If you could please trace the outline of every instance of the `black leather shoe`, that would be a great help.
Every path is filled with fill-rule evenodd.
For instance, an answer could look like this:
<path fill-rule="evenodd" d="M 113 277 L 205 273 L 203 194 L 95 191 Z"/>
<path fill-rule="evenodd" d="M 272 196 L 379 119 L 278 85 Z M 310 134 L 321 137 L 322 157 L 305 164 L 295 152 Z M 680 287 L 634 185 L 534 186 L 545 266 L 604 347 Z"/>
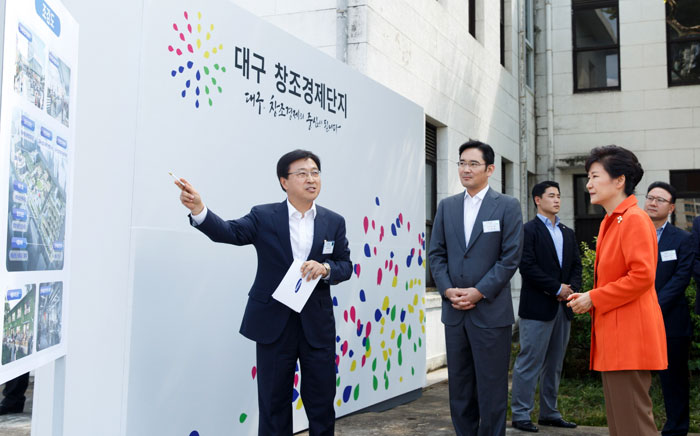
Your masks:
<path fill-rule="evenodd" d="M 12 414 L 17 413 L 22 413 L 24 408 L 23 405 L 21 407 L 16 405 L 16 406 L 9 407 L 4 405 L 0 405 L 0 415 Z"/>
<path fill-rule="evenodd" d="M 545 420 L 539 419 L 538 424 L 546 426 L 550 426 L 564 428 L 576 428 L 578 424 L 571 422 L 569 422 L 561 418 L 557 419 L 551 420 Z"/>
<path fill-rule="evenodd" d="M 529 420 L 524 420 L 522 421 L 512 421 L 512 427 L 518 429 L 522 431 L 531 432 L 538 432 L 538 428 Z"/>

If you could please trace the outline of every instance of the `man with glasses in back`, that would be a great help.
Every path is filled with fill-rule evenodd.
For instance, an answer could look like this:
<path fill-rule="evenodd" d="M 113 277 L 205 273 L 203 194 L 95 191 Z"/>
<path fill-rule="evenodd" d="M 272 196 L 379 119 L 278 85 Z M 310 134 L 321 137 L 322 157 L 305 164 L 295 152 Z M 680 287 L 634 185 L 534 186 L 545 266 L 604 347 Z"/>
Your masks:
<path fill-rule="evenodd" d="M 431 272 L 442 298 L 442 321 L 445 326 L 450 411 L 456 435 L 505 436 L 506 413 L 508 394 L 508 373 L 512 327 L 514 316 L 510 286 L 510 280 L 519 265 L 522 250 L 523 236 L 522 214 L 518 200 L 489 188 L 488 180 L 495 170 L 493 149 L 487 144 L 473 140 L 459 146 L 458 173 L 465 192 L 443 199 L 439 204 L 434 221 L 429 253 Z"/>
<path fill-rule="evenodd" d="M 676 189 L 667 183 L 657 181 L 649 185 L 644 209 L 650 217 L 657 231 L 658 254 L 655 284 L 658 299 L 663 315 L 667 339 L 668 369 L 658 372 L 662 388 L 667 419 L 662 431 L 662 435 L 687 435 L 689 428 L 689 386 L 688 363 L 690 340 L 692 333 L 692 326 L 685 292 L 690 280 L 694 254 L 692 243 L 693 239 L 690 234 L 670 223 L 668 219 L 675 209 Z"/>
<path fill-rule="evenodd" d="M 349 279 L 353 270 L 343 217 L 314 203 L 321 190 L 321 160 L 311 151 L 295 150 L 282 156 L 276 165 L 279 183 L 288 196 L 284 202 L 254 206 L 246 216 L 236 220 L 224 221 L 205 206 L 196 190 L 183 178 L 175 183 L 181 189 L 180 200 L 190 211 L 191 224 L 215 242 L 255 246 L 258 258 L 256 278 L 251 288 L 240 331 L 242 335 L 256 342 L 256 350 L 259 420 L 258 435 L 292 435 L 292 399 L 295 368 L 298 358 L 301 372 L 301 396 L 309 422 L 309 435 L 333 435 L 335 419 L 334 401 L 336 384 L 335 351 L 335 323 L 329 286 Z M 322 277 L 299 314 L 271 297 L 295 259 L 302 261 L 301 274 L 308 279 Z"/>

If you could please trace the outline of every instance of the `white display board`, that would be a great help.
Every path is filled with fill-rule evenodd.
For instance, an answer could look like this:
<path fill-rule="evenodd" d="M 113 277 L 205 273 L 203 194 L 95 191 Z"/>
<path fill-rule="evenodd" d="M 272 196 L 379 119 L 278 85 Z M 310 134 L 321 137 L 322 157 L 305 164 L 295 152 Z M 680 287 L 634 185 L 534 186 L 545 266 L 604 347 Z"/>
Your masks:
<path fill-rule="evenodd" d="M 133 296 L 125 435 L 184 435 L 257 434 L 257 406 L 255 344 L 237 333 L 258 262 L 253 248 L 216 244 L 190 226 L 169 171 L 188 179 L 201 193 L 207 206 L 226 219 L 242 217 L 254 205 L 285 200 L 274 171 L 279 156 L 295 148 L 311 149 L 321 157 L 322 190 L 317 203 L 345 216 L 354 269 L 353 279 L 332 288 L 337 335 L 337 375 L 336 412 L 338 417 L 422 387 L 425 380 L 425 314 L 424 310 L 425 242 L 424 116 L 422 108 L 328 56 L 224 0 L 146 0 L 145 4 L 134 186 L 132 245 Z M 294 378 L 294 430 L 306 428 L 307 423 L 299 393 L 299 370 Z"/>
<path fill-rule="evenodd" d="M 5 9 L 1 103 L 0 112 L 0 187 L 0 208 L 6 211 L 0 219 L 0 227 L 6 235 L 1 238 L 0 294 L 3 300 L 2 325 L 2 356 L 0 362 L 0 383 L 44 364 L 67 353 L 65 331 L 69 290 L 73 158 L 75 141 L 75 119 L 77 79 L 78 25 L 60 2 L 53 0 L 7 0 L 4 4 Z"/>

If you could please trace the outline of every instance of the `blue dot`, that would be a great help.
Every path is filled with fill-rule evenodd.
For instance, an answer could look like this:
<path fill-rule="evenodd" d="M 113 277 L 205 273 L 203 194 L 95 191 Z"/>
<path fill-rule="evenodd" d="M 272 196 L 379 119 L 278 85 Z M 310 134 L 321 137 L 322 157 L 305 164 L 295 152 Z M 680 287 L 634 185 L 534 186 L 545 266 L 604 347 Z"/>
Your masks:
<path fill-rule="evenodd" d="M 174 70 L 171 71 L 171 76 L 174 77 L 176 76 L 177 72 Z"/>
<path fill-rule="evenodd" d="M 418 259 L 418 265 L 421 266 L 422 266 L 423 260 L 422 256 L 419 256 Z"/>
<path fill-rule="evenodd" d="M 200 91 L 199 87 L 196 87 L 196 88 L 195 92 L 198 97 L 200 95 Z"/>
<path fill-rule="evenodd" d="M 360 290 L 360 292 L 359 296 L 361 301 L 364 302 L 366 301 L 366 298 L 364 290 Z"/>
<path fill-rule="evenodd" d="M 364 337 L 362 340 L 362 346 L 365 347 L 366 347 L 367 337 Z"/>
<path fill-rule="evenodd" d="M 295 367 L 295 372 L 298 372 L 299 371 L 299 367 L 298 362 Z"/>
<path fill-rule="evenodd" d="M 184 72 L 184 68 L 183 66 L 179 66 L 178 69 L 179 72 L 182 73 Z"/>
<path fill-rule="evenodd" d="M 189 436 L 199 436 L 199 432 L 195 430 L 196 431 L 192 431 Z"/>
<path fill-rule="evenodd" d="M 400 228 L 401 226 L 401 224 L 399 218 L 396 218 L 396 222 L 395 223 L 397 228 Z"/>
<path fill-rule="evenodd" d="M 394 256 L 394 252 L 392 250 L 390 253 L 390 258 L 394 259 L 393 258 Z"/>
<path fill-rule="evenodd" d="M 198 108 L 199 108 L 199 102 L 197 99 L 195 102 L 195 107 Z"/>
<path fill-rule="evenodd" d="M 188 61 L 187 64 L 187 68 L 190 69 L 192 68 L 193 64 L 193 62 L 192 61 Z"/>
<path fill-rule="evenodd" d="M 340 336 L 336 336 L 336 342 L 339 343 L 341 339 Z"/>
<path fill-rule="evenodd" d="M 200 71 L 198 69 L 196 72 L 196 80 L 198 80 L 199 81 L 201 77 Z"/>
<path fill-rule="evenodd" d="M 371 251 L 370 247 L 368 243 L 367 242 L 364 246 L 364 253 L 366 257 L 371 257 Z"/>
<path fill-rule="evenodd" d="M 352 358 L 354 354 L 353 350 L 350 350 L 349 353 L 349 357 Z"/>
<path fill-rule="evenodd" d="M 380 202 L 379 197 L 375 197 L 375 202 L 378 207 L 380 204 Z"/>
<path fill-rule="evenodd" d="M 390 312 L 390 308 L 387 308 L 386 311 L 387 316 Z"/>
<path fill-rule="evenodd" d="M 362 333 L 364 326 L 365 325 L 361 324 L 360 325 L 357 330 L 357 332 L 356 332 L 358 337 L 362 335 Z"/>
<path fill-rule="evenodd" d="M 184 99 L 186 96 L 186 90 L 184 90 L 181 92 L 181 95 Z"/>
<path fill-rule="evenodd" d="M 403 308 L 400 315 L 400 321 L 403 322 L 404 322 L 406 314 L 406 312 Z"/>
<path fill-rule="evenodd" d="M 410 256 L 407 256 L 406 262 L 406 266 L 409 267 L 410 267 L 412 260 L 413 256 L 409 255 Z"/>
<path fill-rule="evenodd" d="M 393 236 L 397 236 L 397 232 L 395 224 L 392 224 L 391 227 L 391 231 Z"/>
<path fill-rule="evenodd" d="M 346 404 L 347 403 L 350 397 L 352 388 L 350 387 L 352 386 L 346 386 L 343 393 L 343 400 Z"/>
<path fill-rule="evenodd" d="M 190 80 L 188 80 L 185 82 L 186 88 L 189 88 L 191 84 Z"/>
<path fill-rule="evenodd" d="M 333 305 L 337 307 L 338 306 L 338 302 L 337 297 L 333 297 Z"/>
<path fill-rule="evenodd" d="M 382 318 L 382 314 L 380 310 L 378 309 L 376 309 L 375 314 L 375 321 L 377 322 Z"/>
<path fill-rule="evenodd" d="M 299 396 L 299 393 L 296 388 L 293 388 L 293 395 L 292 402 L 296 401 Z"/>

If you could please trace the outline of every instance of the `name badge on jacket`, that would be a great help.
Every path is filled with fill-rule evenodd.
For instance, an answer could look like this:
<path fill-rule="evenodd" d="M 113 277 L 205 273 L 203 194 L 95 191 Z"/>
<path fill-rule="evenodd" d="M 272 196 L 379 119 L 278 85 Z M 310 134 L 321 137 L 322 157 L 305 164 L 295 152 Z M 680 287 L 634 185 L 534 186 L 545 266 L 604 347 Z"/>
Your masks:
<path fill-rule="evenodd" d="M 664 251 L 660 252 L 660 254 L 662 262 L 677 260 L 676 250 L 666 250 L 668 251 Z"/>
<path fill-rule="evenodd" d="M 483 221 L 483 232 L 485 233 L 496 232 L 500 232 L 500 222 L 497 220 L 494 220 L 490 221 Z"/>
<path fill-rule="evenodd" d="M 322 254 L 331 254 L 333 253 L 334 245 L 334 241 L 328 241 L 324 240 L 323 251 L 322 249 Z"/>

